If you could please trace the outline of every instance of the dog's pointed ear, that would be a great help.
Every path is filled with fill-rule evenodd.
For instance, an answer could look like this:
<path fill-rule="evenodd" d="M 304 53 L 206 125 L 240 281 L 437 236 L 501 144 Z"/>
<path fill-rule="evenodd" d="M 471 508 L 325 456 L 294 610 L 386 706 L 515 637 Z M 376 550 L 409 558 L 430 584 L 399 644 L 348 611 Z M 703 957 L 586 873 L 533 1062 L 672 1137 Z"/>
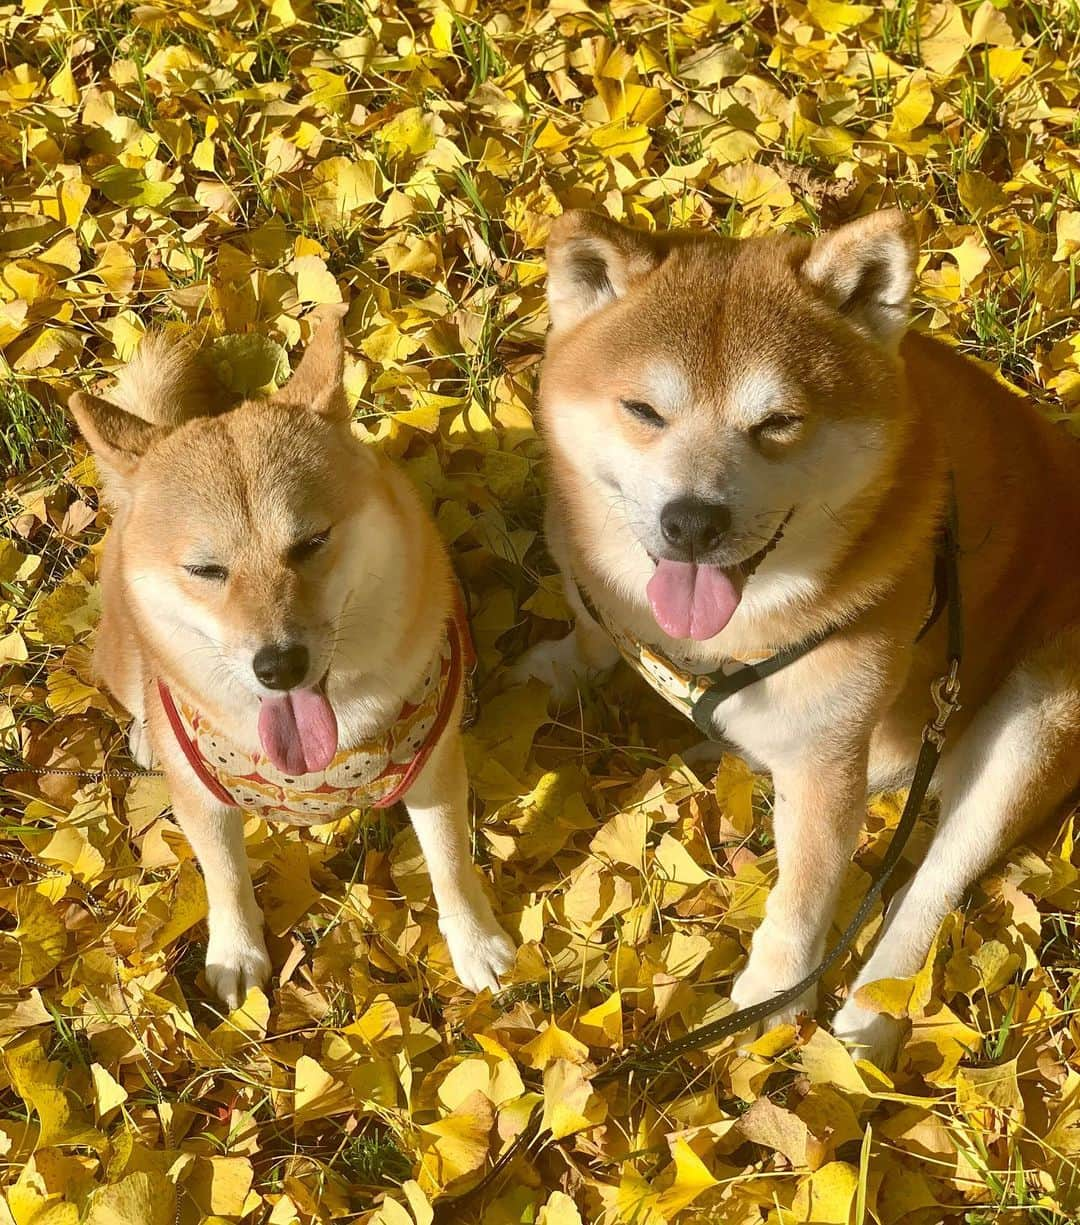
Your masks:
<path fill-rule="evenodd" d="M 272 398 L 285 404 L 310 411 L 334 420 L 346 420 L 351 416 L 343 386 L 344 368 L 344 340 L 343 319 L 348 307 L 341 304 L 321 308 L 316 327 L 293 374 Z"/>
<path fill-rule="evenodd" d="M 132 473 L 141 458 L 155 441 L 164 435 L 166 431 L 92 394 L 76 391 L 69 399 L 68 406 L 86 442 L 109 475 L 124 478 Z"/>
<path fill-rule="evenodd" d="M 896 349 L 908 324 L 917 250 L 915 231 L 911 221 L 899 209 L 888 209 L 862 217 L 816 239 L 802 267 L 802 275 L 862 331 L 891 350 Z"/>
<path fill-rule="evenodd" d="M 664 254 L 663 241 L 659 236 L 631 229 L 599 215 L 582 210 L 569 210 L 553 223 L 547 243 L 547 294 L 552 327 L 556 330 L 575 324 L 626 292 L 636 282 L 658 265 Z"/>

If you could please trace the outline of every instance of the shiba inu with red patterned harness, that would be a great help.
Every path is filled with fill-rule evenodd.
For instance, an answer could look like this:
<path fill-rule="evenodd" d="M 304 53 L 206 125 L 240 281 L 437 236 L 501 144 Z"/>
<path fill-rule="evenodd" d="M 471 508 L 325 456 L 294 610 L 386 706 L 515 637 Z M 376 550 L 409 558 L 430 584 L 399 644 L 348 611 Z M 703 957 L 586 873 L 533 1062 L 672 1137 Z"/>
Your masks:
<path fill-rule="evenodd" d="M 142 766 L 157 761 L 167 774 L 175 816 L 203 868 L 209 901 L 208 982 L 233 1007 L 271 972 L 244 850 L 241 809 L 295 824 L 314 824 L 349 809 L 405 803 L 428 863 L 443 932 L 459 979 L 472 990 L 493 988 L 514 959 L 513 945 L 496 920 L 471 857 L 460 724 L 471 645 L 446 551 L 405 475 L 352 435 L 342 381 L 345 343 L 339 316 L 321 322 L 293 376 L 278 393 L 223 411 L 199 380 L 197 354 L 162 334 L 148 337 L 119 377 L 111 402 L 78 392 L 70 409 L 103 470 L 114 516 L 101 563 L 103 613 L 96 640 L 95 663 L 106 686 L 132 715 L 130 750 Z"/>
<path fill-rule="evenodd" d="M 540 419 L 550 456 L 548 539 L 577 619 L 567 639 L 535 647 L 518 667 L 566 695 L 586 676 L 624 657 L 710 736 L 725 737 L 774 776 L 778 876 L 732 996 L 737 1007 L 753 1005 L 802 980 L 821 960 L 845 866 L 855 846 L 868 791 L 908 783 L 927 716 L 929 683 L 943 668 L 946 630 L 933 580 L 940 532 L 955 511 L 957 567 L 966 639 L 961 700 L 936 778 L 942 813 L 929 854 L 891 904 L 872 953 L 834 1022 L 835 1033 L 886 1065 L 899 1042 L 897 1021 L 860 1005 L 856 989 L 865 982 L 911 975 L 922 965 L 939 923 L 977 877 L 1029 827 L 1061 806 L 1080 780 L 1080 444 L 1040 416 L 1034 405 L 943 344 L 906 330 L 917 252 L 911 226 L 900 212 L 884 210 L 812 240 L 781 235 L 736 241 L 693 232 L 640 233 L 589 213 L 570 212 L 554 223 L 548 247 L 551 324 L 542 376 Z M 790 1014 L 815 1007 L 808 996 Z"/>

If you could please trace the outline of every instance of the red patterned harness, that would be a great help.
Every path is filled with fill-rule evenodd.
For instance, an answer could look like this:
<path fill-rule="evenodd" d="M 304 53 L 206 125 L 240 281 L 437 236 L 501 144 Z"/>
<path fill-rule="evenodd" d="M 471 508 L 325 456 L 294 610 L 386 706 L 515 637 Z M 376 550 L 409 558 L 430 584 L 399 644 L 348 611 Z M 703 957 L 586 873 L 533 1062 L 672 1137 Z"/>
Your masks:
<path fill-rule="evenodd" d="M 238 750 L 189 703 L 175 700 L 167 685 L 159 679 L 156 687 L 174 737 L 193 771 L 212 796 L 224 805 L 315 823 L 349 808 L 387 808 L 399 800 L 414 782 L 446 728 L 464 679 L 476 660 L 462 600 L 457 597 L 438 650 L 416 689 L 406 699 L 389 727 L 365 743 L 339 751 L 326 770 L 294 777 L 283 775 L 263 754 Z"/>

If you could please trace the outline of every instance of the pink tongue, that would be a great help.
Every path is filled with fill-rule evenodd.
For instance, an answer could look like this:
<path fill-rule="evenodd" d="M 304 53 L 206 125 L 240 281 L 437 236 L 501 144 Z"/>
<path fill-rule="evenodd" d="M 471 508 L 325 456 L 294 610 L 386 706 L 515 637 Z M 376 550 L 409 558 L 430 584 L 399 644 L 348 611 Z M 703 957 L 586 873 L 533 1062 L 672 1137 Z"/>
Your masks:
<path fill-rule="evenodd" d="M 655 619 L 661 628 L 673 638 L 707 640 L 720 632 L 732 617 L 741 599 L 741 575 L 733 578 L 727 571 L 715 566 L 660 560 L 646 590 Z"/>
<path fill-rule="evenodd" d="M 287 775 L 299 775 L 325 769 L 331 762 L 337 750 L 338 730 L 334 712 L 323 692 L 313 689 L 294 690 L 280 697 L 263 699 L 259 716 L 258 731 L 263 750 L 277 768 Z"/>

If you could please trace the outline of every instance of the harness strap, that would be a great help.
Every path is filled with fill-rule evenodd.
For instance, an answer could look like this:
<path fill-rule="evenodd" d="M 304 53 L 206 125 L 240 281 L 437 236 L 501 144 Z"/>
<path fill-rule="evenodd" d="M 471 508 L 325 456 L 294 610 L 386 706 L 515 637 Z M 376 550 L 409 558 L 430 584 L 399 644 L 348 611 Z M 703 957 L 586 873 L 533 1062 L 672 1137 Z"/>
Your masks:
<path fill-rule="evenodd" d="M 435 722 L 422 745 L 391 793 L 371 805 L 376 809 L 388 808 L 400 800 L 412 785 L 427 762 L 446 728 L 456 701 L 469 660 L 474 658 L 472 642 L 464 612 L 464 606 L 459 597 L 447 623 L 447 632 L 451 649 L 450 669 L 444 697 Z"/>
<path fill-rule="evenodd" d="M 195 743 L 188 735 L 169 688 L 160 677 L 157 681 L 157 689 L 161 703 L 176 741 L 193 772 L 215 799 L 229 807 L 240 807 L 235 800 L 208 768 L 202 754 Z"/>
<path fill-rule="evenodd" d="M 731 674 L 725 674 L 721 669 L 700 678 L 708 682 L 708 686 L 693 706 L 691 711 L 693 722 L 706 737 L 713 740 L 716 735 L 714 718 L 717 708 L 725 701 L 745 688 L 776 673 L 810 653 L 836 631 L 837 626 L 829 626 L 799 643 L 782 649 L 770 657 L 758 663 L 745 664 Z"/>

